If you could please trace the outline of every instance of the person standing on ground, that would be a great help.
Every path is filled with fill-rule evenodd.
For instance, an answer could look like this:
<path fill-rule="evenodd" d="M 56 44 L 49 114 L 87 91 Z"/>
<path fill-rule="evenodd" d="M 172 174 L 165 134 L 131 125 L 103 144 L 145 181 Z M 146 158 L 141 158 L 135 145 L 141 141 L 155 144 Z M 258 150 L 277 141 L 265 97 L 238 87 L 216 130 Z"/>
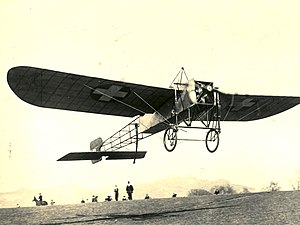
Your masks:
<path fill-rule="evenodd" d="M 134 188 L 133 187 L 128 180 L 128 183 L 126 187 L 126 191 L 128 195 L 128 200 L 132 200 L 132 196 Z"/>
<path fill-rule="evenodd" d="M 115 201 L 118 201 L 119 194 L 119 190 L 116 184 L 115 186 L 115 190 L 114 188 L 115 196 Z"/>

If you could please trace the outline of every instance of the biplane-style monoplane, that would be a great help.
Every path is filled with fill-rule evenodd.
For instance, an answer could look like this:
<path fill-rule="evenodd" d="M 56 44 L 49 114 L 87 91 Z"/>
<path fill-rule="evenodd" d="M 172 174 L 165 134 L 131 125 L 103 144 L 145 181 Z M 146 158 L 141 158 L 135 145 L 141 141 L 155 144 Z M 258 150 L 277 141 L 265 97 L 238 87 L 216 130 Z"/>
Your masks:
<path fill-rule="evenodd" d="M 90 160 L 94 163 L 100 161 L 104 156 L 107 160 L 128 159 L 137 159 L 144 158 L 146 151 L 138 151 L 138 142 L 143 139 L 159 132 L 164 131 L 163 141 L 165 149 L 170 152 L 174 150 L 179 139 L 178 133 L 179 129 L 193 128 L 207 130 L 206 135 L 203 139 L 209 152 L 215 152 L 219 145 L 220 125 L 221 121 L 250 121 L 265 118 L 279 113 L 289 109 L 300 103 L 300 97 L 250 95 L 228 94 L 222 92 L 210 82 L 197 81 L 193 79 L 189 80 L 183 68 L 178 73 L 169 88 L 163 88 L 85 76 L 25 66 L 21 66 L 10 69 L 7 76 L 9 86 L 19 98 L 33 105 L 49 108 L 126 117 L 133 117 L 132 121 L 110 137 L 103 141 L 100 137 L 90 143 L 90 151 L 84 152 L 72 152 L 62 157 L 58 161 L 83 160 Z M 131 144 L 135 144 L 135 151 L 120 150 Z M 192 121 L 199 121 L 196 126 L 192 125 Z"/>

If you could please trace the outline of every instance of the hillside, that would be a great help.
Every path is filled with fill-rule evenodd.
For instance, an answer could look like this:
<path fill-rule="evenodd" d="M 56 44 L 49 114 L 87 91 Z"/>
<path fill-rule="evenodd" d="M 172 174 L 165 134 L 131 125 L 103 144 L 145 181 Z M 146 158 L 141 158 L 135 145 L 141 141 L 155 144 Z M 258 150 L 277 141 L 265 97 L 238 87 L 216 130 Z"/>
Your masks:
<path fill-rule="evenodd" d="M 82 204 L 64 205 L 37 207 L 0 209 L 0 224 L 88 224 L 173 224 L 243 224 L 252 225 L 261 224 L 300 224 L 300 191 L 294 191 L 292 192 L 270 192 L 224 195 L 209 195 L 198 197 L 187 197 L 156 199 L 113 202 L 88 203 Z"/>
<path fill-rule="evenodd" d="M 187 196 L 188 192 L 192 189 L 203 189 L 209 191 L 212 189 L 210 188 L 220 185 L 224 185 L 224 186 L 228 185 L 232 186 L 234 190 L 238 192 L 242 192 L 243 188 L 246 188 L 251 191 L 254 191 L 254 189 L 250 187 L 242 186 L 244 185 L 233 184 L 226 180 L 217 180 L 213 181 L 207 180 L 202 180 L 192 177 L 172 177 L 160 180 L 154 182 L 145 184 L 137 185 L 139 192 L 143 193 L 147 193 L 155 197 L 163 198 L 166 197 L 171 197 L 172 193 L 176 193 L 177 195 L 182 197 Z M 138 197 L 142 198 L 141 196 Z"/>

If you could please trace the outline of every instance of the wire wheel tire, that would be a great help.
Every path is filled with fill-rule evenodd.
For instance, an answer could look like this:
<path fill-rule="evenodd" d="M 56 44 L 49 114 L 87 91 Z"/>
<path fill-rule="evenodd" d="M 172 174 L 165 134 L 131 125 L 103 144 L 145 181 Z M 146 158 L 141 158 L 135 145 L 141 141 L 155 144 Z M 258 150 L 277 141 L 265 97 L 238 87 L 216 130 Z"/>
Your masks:
<path fill-rule="evenodd" d="M 165 148 L 168 152 L 172 152 L 175 148 L 177 144 L 177 129 L 176 129 L 172 127 L 171 127 L 167 129 L 164 134 L 164 140 L 163 138 Z"/>
<path fill-rule="evenodd" d="M 211 153 L 215 152 L 217 149 L 219 145 L 219 132 L 215 129 L 210 129 L 207 133 L 205 141 L 207 150 Z"/>

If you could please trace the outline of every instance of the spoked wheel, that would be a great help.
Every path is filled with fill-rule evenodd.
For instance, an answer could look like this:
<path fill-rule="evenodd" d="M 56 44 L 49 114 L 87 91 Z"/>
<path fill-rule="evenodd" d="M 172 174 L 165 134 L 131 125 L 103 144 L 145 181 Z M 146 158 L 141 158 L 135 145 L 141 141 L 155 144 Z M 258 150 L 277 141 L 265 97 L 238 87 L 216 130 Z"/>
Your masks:
<path fill-rule="evenodd" d="M 172 152 L 175 148 L 177 144 L 177 131 L 179 130 L 175 129 L 177 128 L 171 127 L 167 129 L 164 134 L 164 140 L 163 138 L 165 148 L 167 151 Z"/>
<path fill-rule="evenodd" d="M 205 143 L 206 143 L 206 147 L 208 151 L 212 153 L 216 151 L 219 145 L 219 131 L 218 131 L 215 129 L 210 129 L 207 133 Z"/>

